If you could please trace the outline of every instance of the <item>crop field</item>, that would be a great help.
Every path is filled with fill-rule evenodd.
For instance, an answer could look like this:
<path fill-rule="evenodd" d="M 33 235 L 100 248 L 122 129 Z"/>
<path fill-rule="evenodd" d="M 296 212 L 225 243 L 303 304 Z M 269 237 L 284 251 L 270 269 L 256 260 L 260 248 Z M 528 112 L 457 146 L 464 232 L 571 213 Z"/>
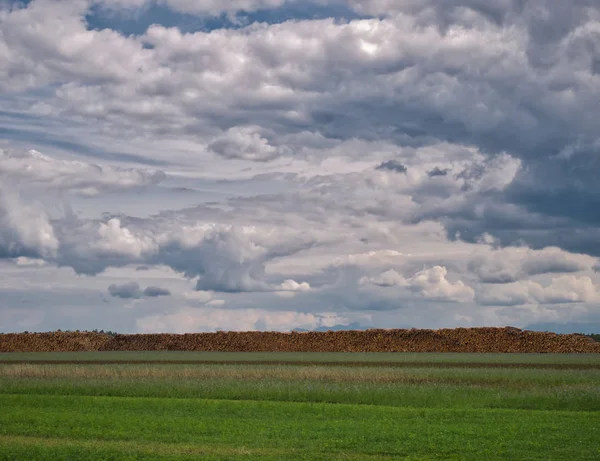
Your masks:
<path fill-rule="evenodd" d="M 305 353 L 197 352 L 118 352 L 0 353 L 0 460 L 393 460 L 600 460 L 600 354 Z"/>

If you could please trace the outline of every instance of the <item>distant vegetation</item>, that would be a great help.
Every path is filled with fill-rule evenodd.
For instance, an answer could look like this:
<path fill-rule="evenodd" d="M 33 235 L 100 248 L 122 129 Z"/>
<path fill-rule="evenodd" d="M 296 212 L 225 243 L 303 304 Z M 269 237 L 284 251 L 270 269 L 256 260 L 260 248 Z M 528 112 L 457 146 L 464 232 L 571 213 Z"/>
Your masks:
<path fill-rule="evenodd" d="M 54 331 L 48 332 L 51 333 L 59 332 L 70 333 L 91 333 L 106 334 L 110 336 L 115 336 L 120 333 L 115 331 L 107 330 L 100 330 L 96 329 L 92 330 L 63 330 L 59 329 Z M 47 333 L 45 332 L 39 332 L 27 331 L 27 330 L 22 332 L 23 334 L 38 333 Z M 0 332 L 0 334 L 6 334 L 8 333 Z"/>
<path fill-rule="evenodd" d="M 600 334 L 589 334 L 585 335 L 593 339 L 597 342 L 600 342 Z"/>

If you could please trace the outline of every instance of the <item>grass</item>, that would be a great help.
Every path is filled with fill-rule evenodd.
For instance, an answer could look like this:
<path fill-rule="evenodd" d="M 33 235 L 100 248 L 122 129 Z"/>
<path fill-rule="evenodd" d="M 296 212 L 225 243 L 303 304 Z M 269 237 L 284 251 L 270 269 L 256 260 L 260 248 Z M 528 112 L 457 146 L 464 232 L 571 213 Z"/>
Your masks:
<path fill-rule="evenodd" d="M 256 460 L 314 459 L 383 460 L 397 459 L 412 460 L 446 459 L 451 460 L 591 460 L 600 459 L 600 378 L 600 356 L 461 354 L 312 354 L 286 354 L 285 362 L 300 361 L 320 362 L 346 361 L 335 366 L 280 363 L 282 353 L 246 355 L 242 361 L 239 354 L 161 353 L 80 353 L 55 364 L 21 363 L 30 360 L 49 360 L 35 354 L 16 354 L 9 363 L 0 353 L 0 456 L 0 460 L 135 460 L 241 459 Z M 593 365 L 588 369 L 510 367 L 514 364 L 553 365 L 574 363 Z M 213 363 L 162 363 L 166 357 L 174 359 L 208 356 Z M 102 363 L 108 354 L 128 363 L 134 354 L 150 364 Z M 498 363 L 506 365 L 494 368 L 461 366 L 476 363 Z M 63 363 L 77 359 L 97 361 L 92 364 Z M 387 366 L 393 360 L 408 366 Z M 255 363 L 271 359 L 275 364 Z M 420 366 L 409 366 L 421 359 Z M 443 368 L 449 362 L 456 366 Z"/>
<path fill-rule="evenodd" d="M 288 352 L 198 352 L 176 351 L 108 351 L 104 352 L 20 352 L 0 353 L 0 363 L 10 361 L 18 362 L 29 361 L 82 361 L 138 361 L 143 362 L 172 361 L 249 362 L 328 362 L 361 362 L 367 364 L 386 362 L 393 363 L 446 364 L 474 363 L 487 364 L 529 364 L 533 365 L 548 364 L 564 365 L 573 364 L 586 364 L 600 367 L 600 354 L 556 354 L 518 353 L 512 354 L 502 353 L 380 353 L 312 352 L 308 353 Z"/>
<path fill-rule="evenodd" d="M 50 379 L 57 378 L 104 379 L 190 379 L 199 380 L 222 379 L 261 381 L 272 379 L 291 381 L 398 383 L 421 384 L 435 383 L 489 385 L 503 384 L 507 386 L 537 386 L 543 384 L 561 385 L 566 384 L 591 384 L 600 381 L 600 369 L 569 370 L 570 374 L 560 369 L 503 368 L 481 369 L 477 368 L 395 367 L 391 366 L 361 367 L 356 366 L 338 367 L 315 365 L 308 367 L 290 365 L 238 364 L 177 364 L 173 365 L 157 364 L 96 364 L 92 365 L 11 363 L 0 366 L 0 377 L 19 378 L 39 378 Z"/>
<path fill-rule="evenodd" d="M 5 437 L 3 446 L 10 445 L 12 450 L 27 452 L 29 443 L 43 451 L 48 444 L 61 449 L 61 440 L 67 440 L 76 447 L 84 447 L 92 441 L 103 447 L 100 441 L 131 442 L 122 446 L 129 453 L 144 450 L 146 443 L 168 446 L 156 453 L 158 459 L 188 459 L 185 452 L 189 446 L 216 459 L 225 459 L 238 453 L 248 459 L 296 459 L 304 454 L 316 459 L 343 459 L 350 455 L 355 459 L 375 458 L 438 459 L 526 459 L 518 455 L 528 453 L 527 459 L 549 459 L 543 448 L 551 443 L 554 456 L 568 456 L 574 459 L 597 459 L 597 429 L 600 419 L 594 412 L 553 412 L 551 419 L 545 411 L 458 409 L 416 409 L 343 404 L 337 405 L 309 403 L 137 398 L 122 398 L 78 396 L 3 395 L 3 413 L 0 417 L 0 433 Z M 105 447 L 119 451 L 119 444 L 113 443 Z"/>

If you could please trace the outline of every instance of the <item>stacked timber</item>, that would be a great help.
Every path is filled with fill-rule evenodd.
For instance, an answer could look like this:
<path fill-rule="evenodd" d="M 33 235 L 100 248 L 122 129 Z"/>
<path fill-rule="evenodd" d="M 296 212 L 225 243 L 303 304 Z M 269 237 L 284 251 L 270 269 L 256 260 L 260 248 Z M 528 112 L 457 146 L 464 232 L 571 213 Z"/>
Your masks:
<path fill-rule="evenodd" d="M 110 340 L 110 336 L 105 334 L 98 333 L 78 332 L 48 332 L 46 333 L 18 333 L 0 334 L 0 352 L 64 352 L 95 351 L 100 350 L 104 344 Z"/>
<path fill-rule="evenodd" d="M 111 335 L 100 333 L 53 332 L 39 333 L 0 334 L 0 352 L 57 352 L 80 351 L 156 351 L 160 350 L 181 351 L 264 352 L 451 352 L 562 353 L 600 353 L 600 344 L 585 336 L 576 334 L 563 335 L 546 332 L 525 331 L 511 327 L 501 328 L 466 328 L 431 330 L 421 329 L 373 329 L 362 331 L 296 332 L 289 333 L 273 332 L 227 332 L 180 334 L 151 334 Z"/>

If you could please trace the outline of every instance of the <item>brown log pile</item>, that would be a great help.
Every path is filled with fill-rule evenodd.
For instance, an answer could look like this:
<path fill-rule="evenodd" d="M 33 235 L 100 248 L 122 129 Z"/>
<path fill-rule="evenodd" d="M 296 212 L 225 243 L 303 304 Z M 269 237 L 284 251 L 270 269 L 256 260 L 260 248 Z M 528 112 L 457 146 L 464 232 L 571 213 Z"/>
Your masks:
<path fill-rule="evenodd" d="M 160 350 L 183 351 L 264 352 L 462 352 L 551 353 L 600 353 L 600 343 L 583 335 L 573 334 L 569 335 L 522 330 L 511 327 L 499 328 L 466 328 L 431 330 L 421 329 L 372 329 L 364 331 L 296 332 L 289 333 L 273 332 L 229 332 L 178 334 L 124 334 L 110 335 L 102 333 L 80 332 L 59 332 L 0 334 L 0 352 L 59 352 L 82 351 L 153 351 Z"/>
<path fill-rule="evenodd" d="M 0 334 L 0 352 L 65 352 L 88 351 L 98 351 L 111 337 L 105 334 L 91 333 L 67 332 L 49 332 L 47 333 L 18 333 Z"/>

